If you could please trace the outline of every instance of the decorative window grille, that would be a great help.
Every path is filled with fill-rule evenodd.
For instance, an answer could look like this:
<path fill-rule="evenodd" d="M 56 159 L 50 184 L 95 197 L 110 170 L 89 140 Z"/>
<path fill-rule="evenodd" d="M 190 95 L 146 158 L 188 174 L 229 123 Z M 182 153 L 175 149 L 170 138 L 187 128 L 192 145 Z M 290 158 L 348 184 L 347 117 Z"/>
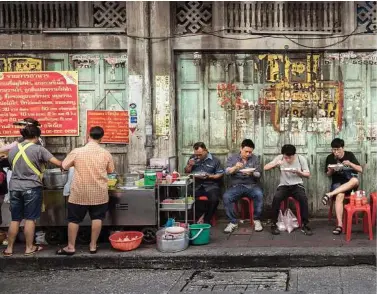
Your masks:
<path fill-rule="evenodd" d="M 78 27 L 78 2 L 53 2 L 49 1 L 43 2 L 26 2 L 0 1 L 0 32 L 5 33 L 17 33 L 21 32 L 30 33 L 35 33 L 39 32 L 43 29 L 54 28 L 66 28 L 68 27 L 73 28 Z"/>
<path fill-rule="evenodd" d="M 342 22 L 343 18 L 342 11 L 342 2 L 277 2 L 255 1 L 245 1 L 243 2 L 226 2 L 226 25 L 227 33 L 236 34 L 259 32 L 285 33 L 289 32 L 293 33 L 298 32 L 315 32 L 340 33 L 342 29 Z"/>
<path fill-rule="evenodd" d="M 195 33 L 210 31 L 212 26 L 212 6 L 211 2 L 189 1 L 183 2 L 176 2 L 176 33 L 180 34 Z"/>
<path fill-rule="evenodd" d="M 94 2 L 93 10 L 94 9 L 93 13 L 94 27 L 99 28 L 126 28 L 126 1 L 102 1 L 100 2 Z"/>
<path fill-rule="evenodd" d="M 362 28 L 362 30 L 366 33 L 376 33 L 377 31 L 377 12 L 376 14 L 377 6 L 377 2 L 375 1 L 364 1 L 362 2 L 357 2 L 357 8 L 356 6 L 357 14 L 357 22 L 358 26 Z"/>

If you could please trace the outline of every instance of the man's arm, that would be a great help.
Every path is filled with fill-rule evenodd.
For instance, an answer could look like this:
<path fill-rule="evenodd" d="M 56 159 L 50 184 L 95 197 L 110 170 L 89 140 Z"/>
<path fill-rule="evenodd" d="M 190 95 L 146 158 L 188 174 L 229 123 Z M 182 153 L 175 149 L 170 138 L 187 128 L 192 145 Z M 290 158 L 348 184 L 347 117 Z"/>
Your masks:
<path fill-rule="evenodd" d="M 61 161 L 54 157 L 50 158 L 49 162 L 59 167 L 62 167 L 62 161 Z"/>
<path fill-rule="evenodd" d="M 228 175 L 233 174 L 237 172 L 243 167 L 243 164 L 240 162 L 236 162 L 236 160 L 235 155 L 228 157 L 227 162 L 227 167 L 225 171 L 226 174 Z"/>
<path fill-rule="evenodd" d="M 192 169 L 195 164 L 194 156 L 191 156 L 187 162 L 186 166 L 185 166 L 184 170 L 186 174 L 190 174 L 192 171 Z"/>
<path fill-rule="evenodd" d="M 46 148 L 42 147 L 40 147 L 40 160 L 43 162 L 49 162 L 59 167 L 62 167 L 62 162 L 52 155 Z"/>
<path fill-rule="evenodd" d="M 11 143 L 3 146 L 0 149 L 0 153 L 7 152 L 9 152 L 9 150 L 16 146 L 17 146 L 18 142 L 19 141 L 15 141 Z"/>
<path fill-rule="evenodd" d="M 107 173 L 109 174 L 114 172 L 115 171 L 115 167 L 113 159 L 110 153 L 110 156 L 107 167 Z"/>
<path fill-rule="evenodd" d="M 278 158 L 282 157 L 280 155 L 276 157 L 272 160 L 272 161 L 264 166 L 264 170 L 267 171 L 272 169 L 276 167 L 281 165 L 282 164 L 282 160 Z"/>
<path fill-rule="evenodd" d="M 363 170 L 360 164 L 353 153 L 351 151 L 350 156 L 350 160 L 346 160 L 342 162 L 343 164 L 348 166 L 359 173 L 362 173 L 363 171 Z"/>
<path fill-rule="evenodd" d="M 298 155 L 298 159 L 300 160 L 301 164 L 301 170 L 296 171 L 296 175 L 297 174 L 302 177 L 308 178 L 310 177 L 310 173 L 307 160 L 305 157 Z"/>
<path fill-rule="evenodd" d="M 223 178 L 224 171 L 221 166 L 221 164 L 219 160 L 217 160 L 215 167 L 215 174 L 208 175 L 207 178 L 209 179 L 216 180 L 221 178 L 222 176 Z"/>
<path fill-rule="evenodd" d="M 74 151 L 71 151 L 63 161 L 62 164 L 62 168 L 66 170 L 69 170 L 69 168 L 74 166 L 74 162 L 76 154 L 76 150 L 72 150 Z"/>

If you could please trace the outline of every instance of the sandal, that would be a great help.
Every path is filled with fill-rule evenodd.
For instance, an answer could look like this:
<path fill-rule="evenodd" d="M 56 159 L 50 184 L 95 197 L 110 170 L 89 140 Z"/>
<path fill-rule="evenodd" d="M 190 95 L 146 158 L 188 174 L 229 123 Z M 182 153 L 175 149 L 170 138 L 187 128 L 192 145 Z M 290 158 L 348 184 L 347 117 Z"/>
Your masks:
<path fill-rule="evenodd" d="M 13 256 L 13 253 L 6 252 L 6 250 L 3 250 L 2 253 L 4 257 L 9 257 Z"/>
<path fill-rule="evenodd" d="M 342 227 L 340 226 L 336 226 L 332 233 L 335 235 L 340 235 L 342 232 Z"/>
<path fill-rule="evenodd" d="M 71 256 L 75 254 L 75 252 L 71 252 L 67 251 L 63 248 L 61 248 L 56 251 L 56 255 Z"/>
<path fill-rule="evenodd" d="M 330 197 L 327 195 L 325 195 L 323 196 L 321 202 L 322 200 L 323 205 L 327 205 L 329 200 L 330 200 Z"/>
<path fill-rule="evenodd" d="M 44 247 L 39 246 L 35 246 L 35 250 L 32 251 L 28 253 L 24 253 L 24 256 L 32 256 L 36 253 L 44 249 L 42 248 Z"/>

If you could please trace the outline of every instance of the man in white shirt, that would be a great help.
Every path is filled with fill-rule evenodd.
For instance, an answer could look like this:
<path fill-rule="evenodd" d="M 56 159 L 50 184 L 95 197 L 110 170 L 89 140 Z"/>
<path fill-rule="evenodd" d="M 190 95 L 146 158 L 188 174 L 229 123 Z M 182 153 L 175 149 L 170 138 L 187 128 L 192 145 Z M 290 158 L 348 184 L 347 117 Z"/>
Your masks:
<path fill-rule="evenodd" d="M 310 178 L 310 173 L 307 161 L 304 157 L 297 154 L 295 146 L 287 144 L 282 147 L 281 151 L 282 155 L 278 155 L 273 161 L 265 165 L 264 170 L 267 171 L 280 166 L 281 171 L 280 178 L 280 182 L 274 197 L 272 204 L 272 214 L 273 212 L 271 231 L 274 235 L 281 234 L 276 224 L 277 222 L 281 202 L 285 200 L 289 197 L 292 197 L 298 201 L 299 201 L 302 220 L 303 224 L 301 230 L 305 235 L 312 235 L 312 231 L 308 226 L 309 221 L 308 218 L 309 214 L 308 207 L 308 202 L 302 178 Z"/>

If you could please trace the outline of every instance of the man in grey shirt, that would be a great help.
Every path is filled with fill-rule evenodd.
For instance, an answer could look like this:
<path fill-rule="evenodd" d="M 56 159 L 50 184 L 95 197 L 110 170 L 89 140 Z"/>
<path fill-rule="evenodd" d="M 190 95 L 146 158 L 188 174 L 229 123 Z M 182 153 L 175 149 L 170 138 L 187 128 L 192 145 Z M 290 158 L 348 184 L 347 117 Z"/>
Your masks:
<path fill-rule="evenodd" d="M 3 252 L 4 257 L 9 257 L 13 255 L 13 248 L 15 240 L 19 230 L 20 222 L 25 219 L 24 231 L 26 242 L 25 256 L 30 256 L 41 250 L 41 247 L 33 245 L 35 226 L 35 222 L 40 216 L 42 205 L 42 164 L 50 162 L 60 167 L 62 163 L 42 146 L 36 144 L 41 134 L 41 130 L 36 125 L 27 125 L 23 130 L 23 136 L 25 140 L 9 151 L 8 159 L 12 169 L 12 174 L 9 185 L 10 197 L 10 207 L 12 219 L 8 232 L 8 246 Z"/>
<path fill-rule="evenodd" d="M 253 152 L 255 146 L 252 140 L 246 138 L 241 144 L 240 152 L 229 157 L 227 163 L 226 174 L 230 176 L 230 188 L 224 193 L 223 200 L 226 214 L 230 221 L 224 231 L 226 233 L 230 233 L 238 228 L 238 224 L 234 209 L 234 204 L 242 197 L 247 197 L 253 200 L 254 204 L 254 225 L 255 231 L 262 231 L 263 229 L 260 219 L 263 206 L 263 193 L 259 183 L 259 181 L 261 174 L 259 159 Z"/>
<path fill-rule="evenodd" d="M 281 173 L 280 176 L 280 182 L 274 197 L 272 204 L 272 214 L 273 212 L 271 231 L 274 235 L 281 234 L 276 224 L 277 222 L 281 202 L 285 200 L 289 197 L 292 197 L 298 201 L 299 201 L 302 220 L 303 225 L 301 229 L 302 232 L 307 235 L 312 235 L 312 231 L 308 226 L 308 200 L 305 191 L 302 178 L 309 178 L 310 174 L 307 161 L 304 157 L 297 154 L 295 146 L 287 144 L 282 147 L 281 152 L 282 155 L 278 155 L 273 161 L 265 165 L 264 170 L 267 171 L 280 166 Z"/>

